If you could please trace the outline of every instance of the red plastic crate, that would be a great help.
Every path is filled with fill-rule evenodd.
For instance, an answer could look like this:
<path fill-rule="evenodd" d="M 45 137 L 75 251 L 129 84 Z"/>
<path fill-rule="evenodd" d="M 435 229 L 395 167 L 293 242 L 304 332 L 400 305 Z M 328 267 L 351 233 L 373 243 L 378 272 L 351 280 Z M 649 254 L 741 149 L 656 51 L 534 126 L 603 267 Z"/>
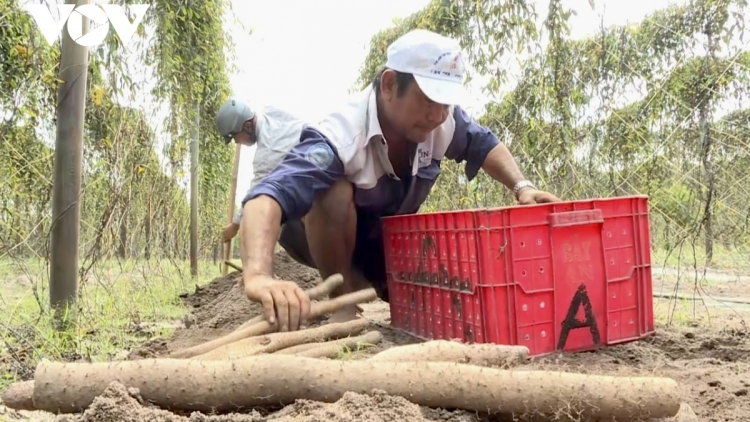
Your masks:
<path fill-rule="evenodd" d="M 422 339 L 459 339 L 465 342 L 526 345 L 534 357 L 558 351 L 583 351 L 642 338 L 654 333 L 648 202 L 647 195 L 612 198 L 477 210 L 401 215 L 382 219 L 392 325 Z"/>

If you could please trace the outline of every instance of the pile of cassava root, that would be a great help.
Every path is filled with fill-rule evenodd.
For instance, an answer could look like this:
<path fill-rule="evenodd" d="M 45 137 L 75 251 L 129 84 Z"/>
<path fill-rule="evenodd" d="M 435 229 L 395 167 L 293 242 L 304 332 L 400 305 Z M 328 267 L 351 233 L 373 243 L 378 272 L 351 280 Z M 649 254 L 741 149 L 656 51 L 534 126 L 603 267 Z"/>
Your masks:
<path fill-rule="evenodd" d="M 670 378 L 600 376 L 559 372 L 512 369 L 528 357 L 529 350 L 522 346 L 483 344 L 465 344 L 454 341 L 438 340 L 390 348 L 363 360 L 336 360 L 344 350 L 375 345 L 381 341 L 383 335 L 377 331 L 364 332 L 369 324 L 364 318 L 344 323 L 333 323 L 295 332 L 276 332 L 261 316 L 251 320 L 226 336 L 158 358 L 104 363 L 66 363 L 42 361 L 37 366 L 33 380 L 16 383 L 6 390 L 2 398 L 5 405 L 15 410 L 42 410 L 54 413 L 76 413 L 84 411 L 114 381 L 138 390 L 144 400 L 165 409 L 178 411 L 229 412 L 267 405 L 289 404 L 301 399 L 332 403 L 348 392 L 368 394 L 375 390 L 382 390 L 423 406 L 491 413 L 553 415 L 564 409 L 583 418 L 622 421 L 672 417 L 680 410 L 678 384 Z M 369 289 L 311 304 L 311 318 L 328 314 L 344 306 L 372 301 L 376 298 L 374 290 Z M 307 292 L 313 300 L 323 297 L 344 280 L 336 274 Z"/>

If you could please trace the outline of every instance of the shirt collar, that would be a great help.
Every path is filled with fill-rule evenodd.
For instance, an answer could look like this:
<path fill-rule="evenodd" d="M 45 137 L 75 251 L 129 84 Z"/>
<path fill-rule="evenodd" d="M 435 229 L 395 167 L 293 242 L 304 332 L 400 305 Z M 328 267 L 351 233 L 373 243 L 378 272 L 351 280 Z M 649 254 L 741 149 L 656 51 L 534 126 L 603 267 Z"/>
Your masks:
<path fill-rule="evenodd" d="M 367 142 L 375 138 L 384 138 L 377 114 L 377 101 L 375 92 L 370 84 L 370 86 L 367 90 L 365 97 L 366 102 L 365 105 L 366 109 L 365 130 Z"/>

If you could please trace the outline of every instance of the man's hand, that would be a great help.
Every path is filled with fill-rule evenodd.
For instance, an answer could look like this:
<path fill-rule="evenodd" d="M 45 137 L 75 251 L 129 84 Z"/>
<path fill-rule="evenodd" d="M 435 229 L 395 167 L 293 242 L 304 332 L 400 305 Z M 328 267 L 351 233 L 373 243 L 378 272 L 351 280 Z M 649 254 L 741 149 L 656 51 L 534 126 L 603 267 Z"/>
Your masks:
<path fill-rule="evenodd" d="M 245 290 L 248 298 L 253 301 L 261 303 L 266 320 L 273 326 L 277 321 L 281 331 L 293 331 L 306 328 L 310 311 L 310 298 L 295 282 L 277 280 L 269 276 L 261 275 L 255 275 L 245 280 Z"/>
<path fill-rule="evenodd" d="M 223 240 L 225 243 L 230 241 L 233 237 L 237 235 L 240 226 L 236 224 L 232 223 L 230 223 L 222 229 L 222 236 Z"/>
<path fill-rule="evenodd" d="M 520 191 L 518 197 L 518 203 L 521 205 L 536 204 L 540 203 L 561 202 L 561 200 L 552 194 L 547 192 L 541 191 L 531 188 L 525 188 Z"/>

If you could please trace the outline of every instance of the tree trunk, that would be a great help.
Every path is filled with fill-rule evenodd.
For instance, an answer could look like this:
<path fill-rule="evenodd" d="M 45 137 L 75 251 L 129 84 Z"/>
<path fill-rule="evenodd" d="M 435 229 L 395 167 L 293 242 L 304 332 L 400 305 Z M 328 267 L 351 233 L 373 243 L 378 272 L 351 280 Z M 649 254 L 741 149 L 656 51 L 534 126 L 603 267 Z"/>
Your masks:
<path fill-rule="evenodd" d="M 236 191 L 241 150 L 241 144 L 236 144 L 231 185 L 229 194 L 228 213 L 228 223 L 232 222 L 235 210 Z M 231 241 L 224 243 L 224 260 L 229 261 L 233 255 L 232 250 L 233 242 Z M 222 264 L 222 275 L 227 275 L 228 271 L 228 267 L 226 264 Z"/>
<path fill-rule="evenodd" d="M 67 311 L 73 311 L 77 297 L 78 277 L 78 257 L 80 226 L 80 201 L 83 137 L 88 67 L 88 48 L 79 45 L 73 41 L 67 30 L 63 30 L 61 40 L 61 57 L 59 77 L 64 82 L 58 87 L 57 125 L 56 142 L 54 157 L 52 218 L 50 253 L 50 303 L 53 310 L 58 311 L 58 319 Z M 66 4 L 87 5 L 90 0 L 66 0 Z M 89 27 L 88 18 L 82 17 L 82 33 L 87 34 Z M 57 324 L 61 329 L 64 324 Z"/>
<path fill-rule="evenodd" d="M 191 275 L 196 277 L 198 273 L 198 184 L 198 180 L 199 176 L 198 172 L 199 158 L 198 140 L 199 134 L 199 107 L 196 107 L 195 114 L 195 118 L 191 143 L 191 181 L 190 204 L 191 211 L 190 216 L 190 253 Z"/>
<path fill-rule="evenodd" d="M 162 248 L 164 256 L 169 259 L 175 255 L 171 252 L 172 246 L 169 241 L 169 214 L 168 209 L 165 204 L 162 204 L 163 208 L 163 214 L 162 237 Z"/>
<path fill-rule="evenodd" d="M 119 240 L 118 257 L 122 259 L 127 259 L 127 224 L 127 210 L 122 216 L 120 221 L 119 230 Z"/>
<path fill-rule="evenodd" d="M 144 225 L 145 244 L 144 247 L 144 257 L 147 261 L 151 256 L 151 227 L 153 215 L 152 214 L 152 201 L 153 195 L 149 195 L 147 202 L 147 207 Z"/>

